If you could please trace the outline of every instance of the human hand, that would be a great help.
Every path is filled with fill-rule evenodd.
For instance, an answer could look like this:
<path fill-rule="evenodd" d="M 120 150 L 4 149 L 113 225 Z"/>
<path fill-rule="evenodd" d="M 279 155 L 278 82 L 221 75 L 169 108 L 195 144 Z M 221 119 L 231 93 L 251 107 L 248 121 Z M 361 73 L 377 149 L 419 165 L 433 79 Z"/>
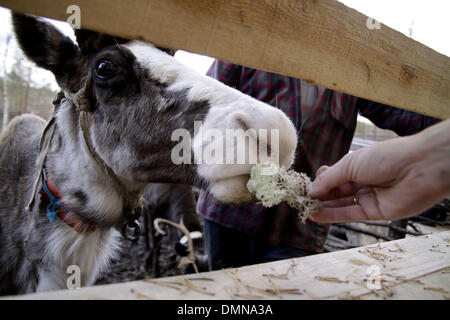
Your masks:
<path fill-rule="evenodd" d="M 402 138 L 398 138 L 375 144 L 348 154 L 332 167 L 323 166 L 316 172 L 316 179 L 308 189 L 308 196 L 319 199 L 323 201 L 323 208 L 311 218 L 315 222 L 338 222 L 380 220 L 391 220 L 409 217 L 419 214 L 450 194 L 450 127 L 450 122 L 447 120 L 416 135 Z"/>

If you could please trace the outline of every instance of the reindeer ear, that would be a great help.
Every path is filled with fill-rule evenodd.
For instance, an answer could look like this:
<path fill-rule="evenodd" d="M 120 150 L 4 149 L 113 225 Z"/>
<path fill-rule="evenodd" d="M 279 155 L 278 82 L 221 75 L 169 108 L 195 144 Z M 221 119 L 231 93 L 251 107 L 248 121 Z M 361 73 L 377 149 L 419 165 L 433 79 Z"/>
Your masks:
<path fill-rule="evenodd" d="M 104 48 L 113 45 L 122 44 L 128 42 L 128 40 L 118 37 L 111 36 L 106 34 L 98 33 L 93 31 L 82 29 L 76 29 L 75 33 L 77 41 L 83 55 L 89 59 L 90 58 Z"/>
<path fill-rule="evenodd" d="M 41 67 L 50 71 L 54 74 L 59 85 L 63 88 L 74 92 L 79 89 L 83 64 L 78 46 L 68 37 L 62 34 L 56 27 L 42 19 L 32 16 L 13 13 L 12 20 L 16 37 L 21 48 L 27 57 Z"/>
<path fill-rule="evenodd" d="M 113 45 L 123 44 L 131 41 L 123 38 L 95 32 L 93 31 L 82 29 L 76 29 L 75 33 L 77 40 L 79 46 L 83 55 L 89 59 L 103 48 Z M 160 47 L 156 47 L 159 49 L 167 53 L 173 57 L 177 50 L 168 49 Z"/>
<path fill-rule="evenodd" d="M 162 51 L 163 51 L 172 56 L 174 56 L 177 51 L 177 50 L 160 47 L 156 47 L 159 49 Z"/>

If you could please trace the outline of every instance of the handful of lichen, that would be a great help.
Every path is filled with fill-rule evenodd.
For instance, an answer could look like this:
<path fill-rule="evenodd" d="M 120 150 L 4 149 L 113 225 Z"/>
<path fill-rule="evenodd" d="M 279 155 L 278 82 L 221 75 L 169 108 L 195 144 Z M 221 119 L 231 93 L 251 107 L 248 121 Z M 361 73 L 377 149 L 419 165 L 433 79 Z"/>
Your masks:
<path fill-rule="evenodd" d="M 306 188 L 312 182 L 306 174 L 297 172 L 293 170 L 287 170 L 272 163 L 257 164 L 252 167 L 249 180 L 247 184 L 247 189 L 261 201 L 263 206 L 267 207 L 271 207 L 278 204 L 283 201 L 292 207 L 297 209 L 299 213 L 299 218 L 304 224 L 308 217 L 309 217 L 320 209 L 320 201 L 306 196 Z"/>

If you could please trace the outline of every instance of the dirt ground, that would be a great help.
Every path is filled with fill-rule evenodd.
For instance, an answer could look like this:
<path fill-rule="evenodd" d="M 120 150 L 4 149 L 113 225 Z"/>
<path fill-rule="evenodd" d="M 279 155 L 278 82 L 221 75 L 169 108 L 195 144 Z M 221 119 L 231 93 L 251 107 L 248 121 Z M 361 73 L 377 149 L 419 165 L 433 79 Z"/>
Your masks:
<path fill-rule="evenodd" d="M 125 239 L 121 238 L 121 252 L 118 258 L 111 261 L 111 269 L 99 275 L 96 284 L 105 284 L 130 281 L 142 279 L 150 276 L 149 272 L 145 269 L 146 260 L 149 254 L 146 249 L 144 237 L 142 235 L 136 242 L 132 242 Z"/>
<path fill-rule="evenodd" d="M 131 241 L 121 238 L 121 249 L 118 258 L 112 260 L 110 269 L 100 274 L 97 279 L 95 285 L 140 280 L 146 278 L 153 278 L 151 262 L 147 263 L 150 254 L 150 250 L 146 248 L 145 238 L 142 234 L 136 241 Z M 176 252 L 173 244 L 165 240 L 169 237 L 162 239 L 159 259 L 160 277 L 165 277 L 188 273 L 190 272 L 184 268 L 181 270 L 177 268 L 180 257 Z M 197 244 L 195 253 L 204 254 L 204 248 L 201 240 Z M 201 271 L 207 271 L 205 265 L 197 264 Z"/>

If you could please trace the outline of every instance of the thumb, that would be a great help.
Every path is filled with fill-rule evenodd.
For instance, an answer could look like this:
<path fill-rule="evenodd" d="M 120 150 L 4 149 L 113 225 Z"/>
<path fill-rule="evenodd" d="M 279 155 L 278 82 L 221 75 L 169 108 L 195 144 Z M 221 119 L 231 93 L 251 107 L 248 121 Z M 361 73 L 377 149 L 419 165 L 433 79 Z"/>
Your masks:
<path fill-rule="evenodd" d="M 352 159 L 351 153 L 347 155 L 334 165 L 328 168 L 321 167 L 317 170 L 318 174 L 315 179 L 310 186 L 307 191 L 307 196 L 314 198 L 319 198 L 325 195 L 333 189 L 351 180 L 350 170 L 349 170 Z"/>
<path fill-rule="evenodd" d="M 329 168 L 329 166 L 324 165 L 320 167 L 316 172 L 316 177 L 318 177 L 319 176 Z"/>

